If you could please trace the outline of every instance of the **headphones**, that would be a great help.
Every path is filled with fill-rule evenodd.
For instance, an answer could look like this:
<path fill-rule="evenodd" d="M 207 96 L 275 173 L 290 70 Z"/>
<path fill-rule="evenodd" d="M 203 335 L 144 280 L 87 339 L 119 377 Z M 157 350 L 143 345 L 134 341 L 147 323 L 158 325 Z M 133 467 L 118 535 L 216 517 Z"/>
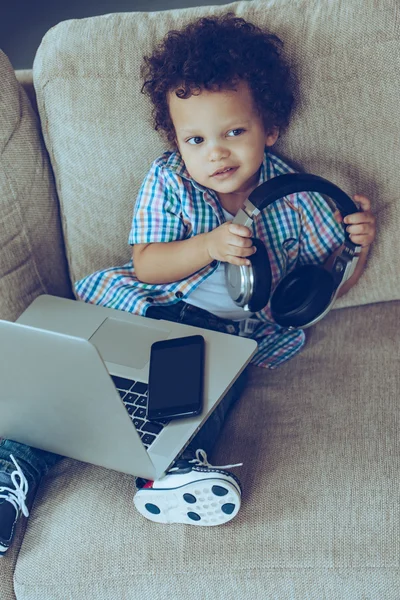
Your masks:
<path fill-rule="evenodd" d="M 288 329 L 305 328 L 314 324 L 324 317 L 332 307 L 340 287 L 350 278 L 353 273 L 359 257 L 360 246 L 353 243 L 344 227 L 345 237 L 344 246 L 329 270 L 319 265 L 307 265 L 296 268 L 281 280 L 271 298 L 271 313 L 275 322 Z M 316 192 L 327 196 L 332 199 L 343 217 L 358 211 L 357 206 L 346 193 L 329 181 L 316 175 L 299 173 L 289 173 L 271 179 L 257 187 L 251 194 L 232 221 L 249 227 L 253 226 L 253 218 L 275 201 L 290 194 L 305 192 Z M 251 262 L 250 266 L 239 266 L 225 263 L 225 278 L 229 293 L 236 304 L 253 313 L 257 312 L 266 306 L 270 298 L 272 278 L 271 268 L 266 247 L 259 239 L 253 237 L 253 244 L 257 250 L 253 255 L 248 257 Z"/>

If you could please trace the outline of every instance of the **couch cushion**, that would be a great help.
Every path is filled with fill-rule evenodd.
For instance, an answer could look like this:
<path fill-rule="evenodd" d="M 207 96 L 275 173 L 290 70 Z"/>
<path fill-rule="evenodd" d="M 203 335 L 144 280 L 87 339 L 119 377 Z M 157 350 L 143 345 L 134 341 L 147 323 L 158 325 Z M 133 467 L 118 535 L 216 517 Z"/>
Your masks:
<path fill-rule="evenodd" d="M 334 311 L 313 330 L 304 352 L 274 372 L 252 367 L 248 388 L 227 423 L 212 462 L 218 465 L 243 461 L 244 467 L 234 470 L 240 477 L 244 491 L 242 508 L 237 517 L 225 526 L 210 528 L 156 524 L 142 518 L 132 506 L 133 480 L 129 476 L 69 460 L 62 461 L 41 484 L 16 567 L 15 587 L 18 600 L 110 599 L 142 600 L 191 599 L 227 600 L 231 598 L 293 600 L 376 599 L 397 600 L 400 596 L 400 524 L 398 516 L 398 475 L 400 466 L 398 336 L 392 324 L 400 321 L 400 301 Z"/>
<path fill-rule="evenodd" d="M 18 523 L 16 533 L 11 547 L 7 552 L 5 556 L 0 559 L 0 600 L 17 600 L 15 594 L 13 580 L 15 567 L 22 542 L 27 522 L 23 517 Z"/>
<path fill-rule="evenodd" d="M 60 224 L 58 201 L 46 150 L 40 136 L 38 120 L 23 89 L 17 81 L 12 67 L 6 55 L 0 51 L 0 255 L 0 318 L 14 321 L 38 294 L 45 293 L 60 295 L 71 295 Z"/>
<path fill-rule="evenodd" d="M 150 105 L 140 92 L 139 69 L 142 57 L 169 30 L 205 14 L 220 14 L 228 9 L 276 33 L 285 41 L 287 54 L 297 73 L 301 84 L 298 104 L 292 124 L 277 145 L 277 150 L 286 158 L 306 170 L 329 178 L 353 195 L 357 191 L 369 195 L 378 218 L 378 240 L 371 254 L 367 272 L 358 285 L 336 305 L 343 306 L 400 298 L 399 258 L 400 254 L 400 168 L 400 121 L 397 117 L 399 90 L 397 71 L 400 54 L 400 39 L 397 33 L 398 3 L 388 0 L 377 9 L 375 0 L 346 0 L 335 2 L 328 0 L 256 0 L 215 7 L 183 9 L 156 13 L 119 13 L 60 23 L 45 35 L 34 61 L 34 80 L 45 138 L 56 177 L 72 278 L 76 280 L 95 270 L 125 263 L 131 258 L 127 242 L 133 206 L 139 186 L 152 160 L 162 152 L 164 145 L 150 126 Z"/>

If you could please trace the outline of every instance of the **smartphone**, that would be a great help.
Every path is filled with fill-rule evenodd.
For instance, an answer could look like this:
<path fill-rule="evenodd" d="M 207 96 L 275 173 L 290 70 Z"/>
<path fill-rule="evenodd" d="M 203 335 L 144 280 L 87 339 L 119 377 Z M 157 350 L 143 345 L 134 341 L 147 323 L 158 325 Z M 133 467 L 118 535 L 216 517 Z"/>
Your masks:
<path fill-rule="evenodd" d="M 183 337 L 159 341 L 152 344 L 150 358 L 148 395 L 147 420 L 173 419 L 198 415 L 203 409 L 204 359 L 205 345 L 204 338 L 200 335 Z"/>

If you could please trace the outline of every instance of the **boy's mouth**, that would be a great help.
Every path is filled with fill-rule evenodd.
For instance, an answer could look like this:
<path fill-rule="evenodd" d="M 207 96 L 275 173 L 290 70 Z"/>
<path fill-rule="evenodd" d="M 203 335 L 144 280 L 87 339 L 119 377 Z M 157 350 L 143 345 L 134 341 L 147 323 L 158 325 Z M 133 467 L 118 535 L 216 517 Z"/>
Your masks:
<path fill-rule="evenodd" d="M 237 167 L 224 167 L 226 168 L 221 168 L 216 171 L 212 174 L 212 177 L 217 177 L 228 176 L 234 172 L 239 168 Z"/>

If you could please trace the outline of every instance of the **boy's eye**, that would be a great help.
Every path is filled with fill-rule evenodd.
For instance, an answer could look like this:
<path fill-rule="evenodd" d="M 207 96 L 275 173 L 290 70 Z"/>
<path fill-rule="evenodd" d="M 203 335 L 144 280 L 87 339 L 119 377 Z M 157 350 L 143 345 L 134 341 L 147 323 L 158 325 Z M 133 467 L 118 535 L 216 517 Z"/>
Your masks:
<path fill-rule="evenodd" d="M 203 140 L 203 138 L 198 136 L 194 136 L 194 137 L 188 139 L 187 142 L 188 143 L 192 145 L 196 145 L 200 144 Z"/>
<path fill-rule="evenodd" d="M 244 132 L 244 129 L 240 128 L 238 129 L 234 129 L 230 131 L 229 131 L 227 135 L 231 137 L 235 137 L 239 135 Z"/>

